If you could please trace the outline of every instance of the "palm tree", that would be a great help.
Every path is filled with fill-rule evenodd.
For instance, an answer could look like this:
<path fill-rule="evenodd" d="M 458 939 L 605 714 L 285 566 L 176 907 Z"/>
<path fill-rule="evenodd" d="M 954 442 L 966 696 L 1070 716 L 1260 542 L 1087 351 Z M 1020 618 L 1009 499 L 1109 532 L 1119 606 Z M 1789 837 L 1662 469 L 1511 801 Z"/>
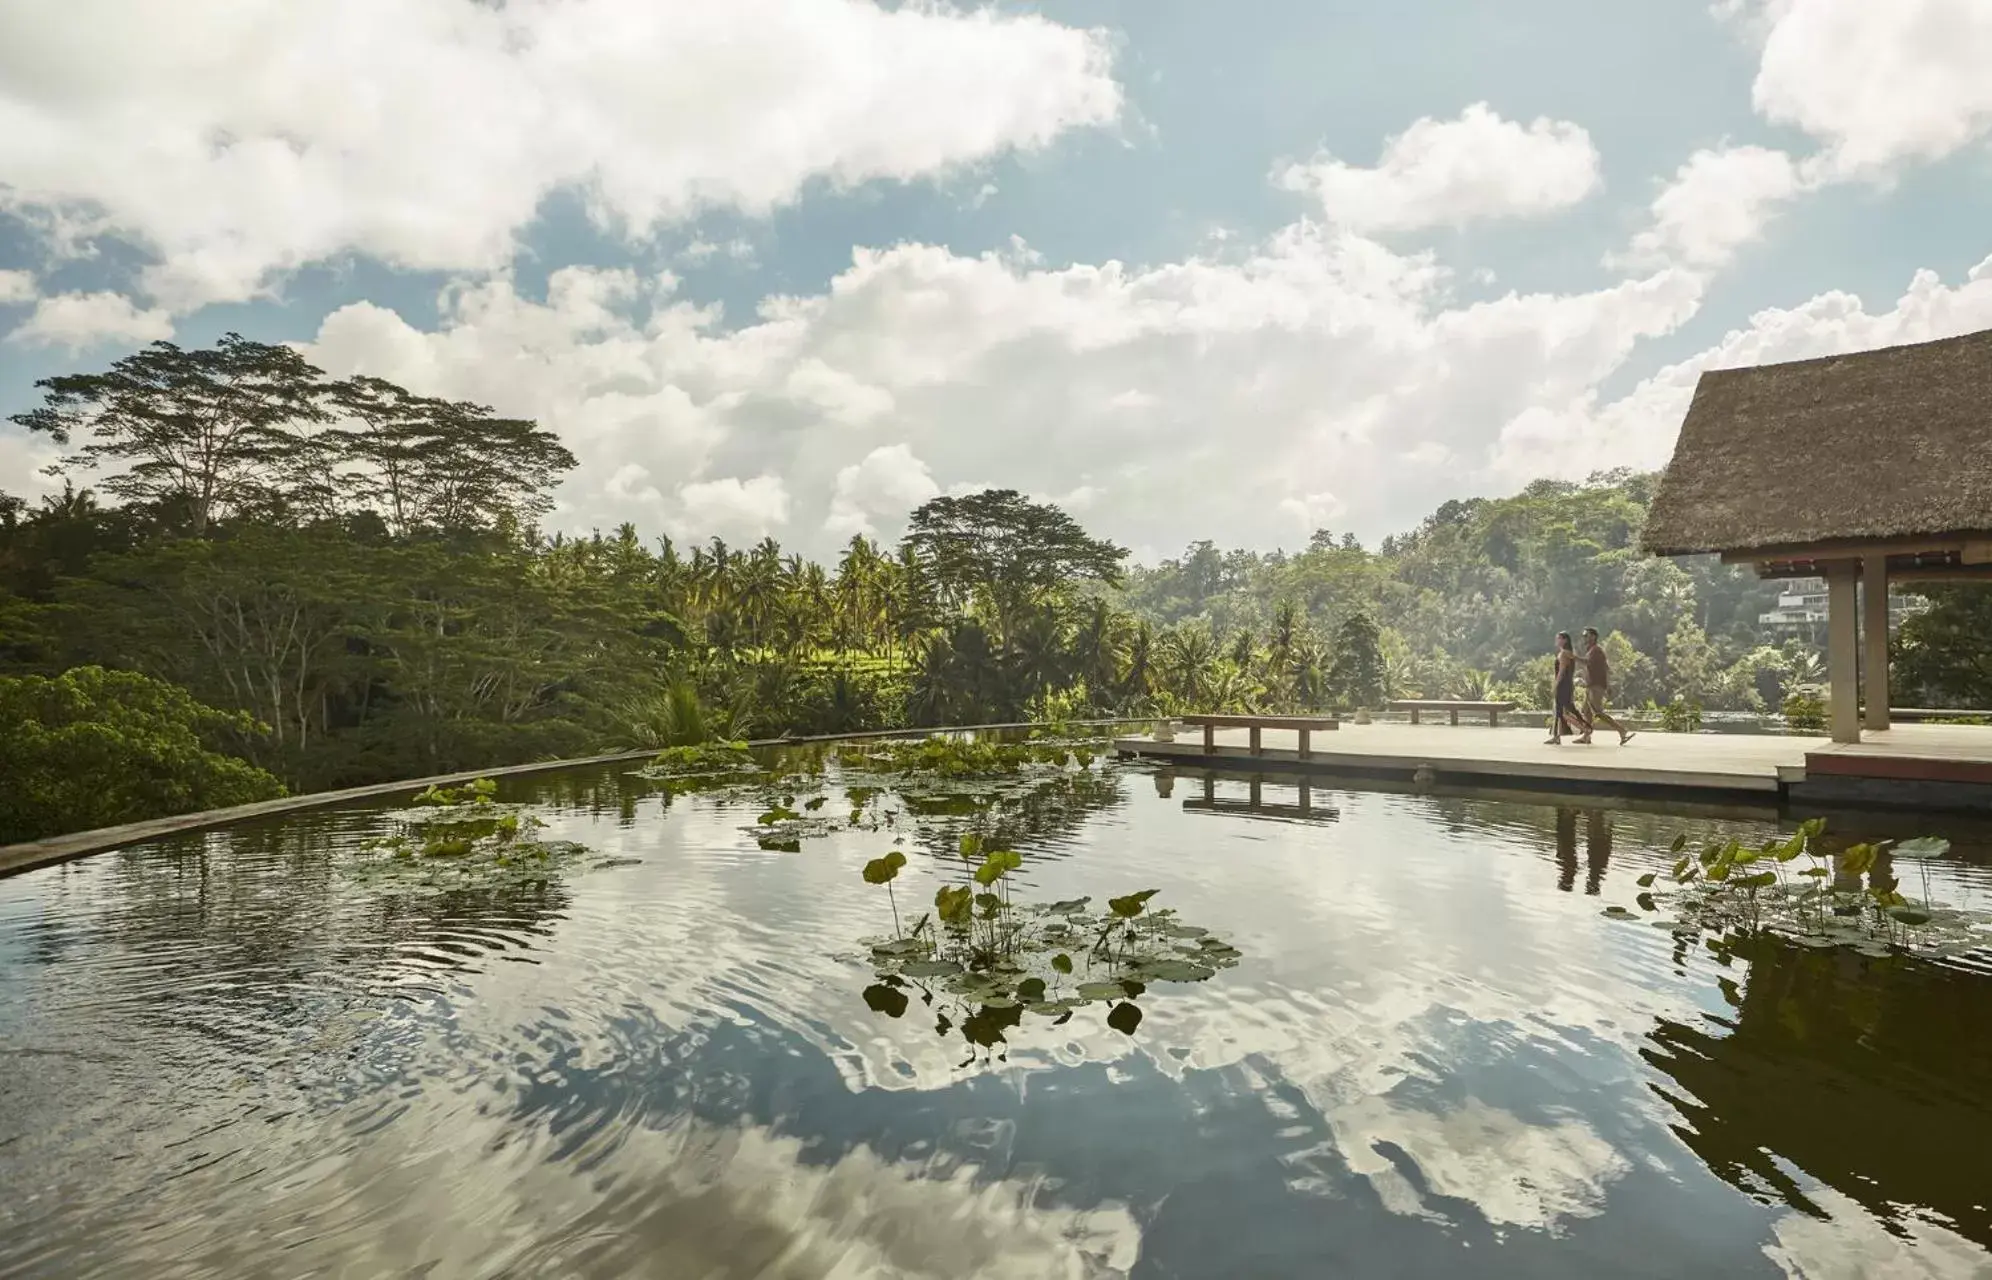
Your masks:
<path fill-rule="evenodd" d="M 1326 648 L 1316 636 L 1304 634 L 1296 640 L 1288 660 L 1286 673 L 1288 694 L 1301 710 L 1318 710 L 1326 703 L 1328 695 L 1329 656 Z"/>
<path fill-rule="evenodd" d="M 1246 714 L 1258 710 L 1263 688 L 1246 670 L 1227 661 L 1219 664 L 1208 680 L 1205 696 L 1214 711 Z"/>
<path fill-rule="evenodd" d="M 1096 597 L 1085 604 L 1073 633 L 1070 653 L 1072 673 L 1085 683 L 1090 701 L 1097 708 L 1106 708 L 1123 679 L 1125 616 L 1115 612 L 1107 599 Z"/>
<path fill-rule="evenodd" d="M 1024 704 L 1036 703 L 1041 707 L 1048 705 L 1050 693 L 1064 681 L 1067 667 L 1063 628 L 1055 611 L 1047 606 L 1032 610 L 1018 625 L 1010 647 L 1009 666 Z"/>
<path fill-rule="evenodd" d="M 1124 706 L 1138 705 L 1150 699 L 1155 691 L 1156 642 L 1153 626 L 1145 619 L 1138 619 L 1128 636 L 1124 670 L 1119 683 L 1120 698 Z"/>
<path fill-rule="evenodd" d="M 1178 626 L 1165 633 L 1162 644 L 1162 662 L 1168 690 L 1189 703 L 1204 700 L 1208 679 L 1220 655 L 1220 646 L 1206 623 L 1197 621 Z"/>

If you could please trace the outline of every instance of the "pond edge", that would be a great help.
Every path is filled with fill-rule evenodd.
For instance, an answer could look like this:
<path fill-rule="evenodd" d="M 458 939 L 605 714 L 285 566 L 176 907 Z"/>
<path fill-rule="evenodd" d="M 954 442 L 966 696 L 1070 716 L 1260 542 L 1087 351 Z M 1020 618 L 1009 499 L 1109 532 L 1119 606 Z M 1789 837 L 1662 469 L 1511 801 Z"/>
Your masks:
<path fill-rule="evenodd" d="M 483 778 L 505 778 L 654 757 L 661 748 L 649 748 L 459 772 L 286 797 L 220 809 L 172 815 L 0 847 L 0 878 L 173 834 L 223 827 L 254 818 L 334 806 L 345 802 L 418 792 L 429 786 L 448 786 Z M 750 740 L 749 747 L 763 748 L 831 742 L 925 737 L 937 734 L 1047 728 L 1061 723 L 1076 726 L 1112 726 L 1152 722 L 1153 718 L 1122 718 L 1101 720 L 1016 722 L 883 730 Z"/>

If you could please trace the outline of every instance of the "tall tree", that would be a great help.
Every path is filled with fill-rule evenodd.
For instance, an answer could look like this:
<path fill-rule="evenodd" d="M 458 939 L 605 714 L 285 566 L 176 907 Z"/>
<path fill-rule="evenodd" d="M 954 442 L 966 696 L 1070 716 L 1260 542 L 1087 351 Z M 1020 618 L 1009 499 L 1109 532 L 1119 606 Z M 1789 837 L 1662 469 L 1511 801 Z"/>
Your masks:
<path fill-rule="evenodd" d="M 1078 523 L 1053 504 L 1035 502 L 1012 490 L 988 490 L 967 495 L 932 499 L 913 512 L 905 543 L 928 562 L 947 602 L 958 609 L 968 606 L 981 593 L 988 597 L 1005 634 L 1040 595 L 1081 580 L 1118 583 L 1126 550 L 1088 535 Z"/>
<path fill-rule="evenodd" d="M 101 471 L 101 488 L 126 502 L 183 507 L 190 531 L 201 537 L 220 516 L 269 502 L 287 468 L 295 467 L 309 448 L 308 427 L 326 418 L 319 402 L 324 390 L 323 373 L 288 347 L 259 343 L 229 332 L 211 349 L 187 350 L 163 341 L 115 362 L 106 373 L 63 375 L 37 381 L 45 403 L 11 420 L 66 447 L 79 438 L 87 441 L 56 465 L 58 473 Z"/>
<path fill-rule="evenodd" d="M 1336 655 L 1329 680 L 1336 693 L 1359 707 L 1377 707 L 1383 702 L 1385 694 L 1385 665 L 1377 623 L 1366 613 L 1360 611 L 1348 616 L 1336 635 Z"/>
<path fill-rule="evenodd" d="M 328 399 L 344 418 L 328 435 L 337 440 L 351 472 L 397 535 L 423 529 L 456 532 L 527 526 L 552 508 L 551 491 L 577 461 L 553 433 L 528 420 L 498 417 L 488 406 L 413 395 L 381 379 L 357 378 L 338 384 Z"/>

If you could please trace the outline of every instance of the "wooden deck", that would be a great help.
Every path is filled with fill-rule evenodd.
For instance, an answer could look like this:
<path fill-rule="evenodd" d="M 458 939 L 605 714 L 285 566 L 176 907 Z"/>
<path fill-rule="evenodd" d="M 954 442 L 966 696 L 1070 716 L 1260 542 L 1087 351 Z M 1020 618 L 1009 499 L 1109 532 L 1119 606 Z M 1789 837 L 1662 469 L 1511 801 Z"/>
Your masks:
<path fill-rule="evenodd" d="M 1900 725 L 1855 744 L 1836 745 L 1824 737 L 1642 732 L 1624 747 L 1602 730 L 1592 745 L 1547 745 L 1542 728 L 1344 723 L 1338 733 L 1315 736 L 1304 760 L 1292 731 L 1262 730 L 1262 752 L 1252 755 L 1245 730 L 1218 731 L 1214 752 L 1206 754 L 1200 733 L 1163 743 L 1147 736 L 1117 739 L 1119 754 L 1175 761 L 1186 766 L 1421 780 L 1437 783 L 1636 793 L 1723 795 L 1774 803 L 1787 799 L 1828 804 L 1905 804 L 1974 809 L 1992 808 L 1992 727 Z"/>

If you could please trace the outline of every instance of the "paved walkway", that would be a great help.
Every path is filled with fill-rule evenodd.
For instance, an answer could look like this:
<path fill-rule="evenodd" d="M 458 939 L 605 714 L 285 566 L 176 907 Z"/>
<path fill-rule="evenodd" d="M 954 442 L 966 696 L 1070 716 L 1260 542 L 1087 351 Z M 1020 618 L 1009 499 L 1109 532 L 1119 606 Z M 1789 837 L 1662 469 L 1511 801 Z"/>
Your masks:
<path fill-rule="evenodd" d="M 1340 770 L 1412 774 L 1424 766 L 1443 776 L 1565 781 L 1587 786 L 1636 786 L 1776 794 L 1781 782 L 1802 774 L 1807 753 L 1831 745 L 1823 738 L 1767 735 L 1641 733 L 1622 748 L 1607 731 L 1597 734 L 1593 745 L 1547 746 L 1542 728 L 1345 723 L 1338 730 L 1311 735 L 1311 769 L 1330 773 Z M 1148 737 L 1122 738 L 1116 744 L 1125 753 L 1190 760 L 1204 760 L 1201 730 L 1180 731 L 1173 743 L 1159 743 Z M 1296 732 L 1263 730 L 1263 754 L 1266 759 L 1299 762 Z M 1241 729 L 1217 732 L 1217 758 L 1249 757 L 1249 733 Z"/>

